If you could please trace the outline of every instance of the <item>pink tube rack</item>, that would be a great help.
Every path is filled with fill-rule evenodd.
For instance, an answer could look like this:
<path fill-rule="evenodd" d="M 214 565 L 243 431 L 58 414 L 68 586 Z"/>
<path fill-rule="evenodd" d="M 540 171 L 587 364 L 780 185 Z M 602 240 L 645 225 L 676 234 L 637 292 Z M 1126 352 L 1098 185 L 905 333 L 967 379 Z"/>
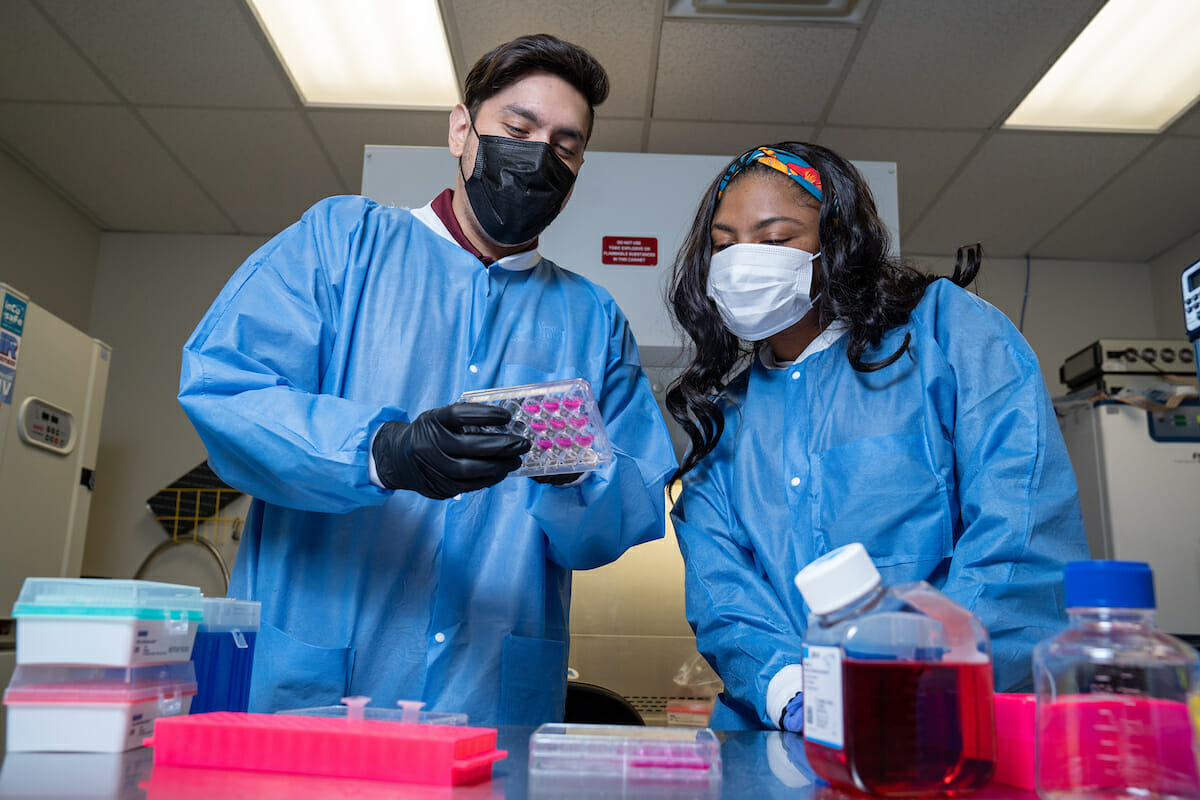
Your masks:
<path fill-rule="evenodd" d="M 369 720 L 351 721 L 344 719 L 231 712 L 212 713 L 159 719 L 145 744 L 154 748 L 154 765 L 257 771 L 436 785 L 462 785 L 490 779 L 492 764 L 508 755 L 496 747 L 496 729 Z"/>

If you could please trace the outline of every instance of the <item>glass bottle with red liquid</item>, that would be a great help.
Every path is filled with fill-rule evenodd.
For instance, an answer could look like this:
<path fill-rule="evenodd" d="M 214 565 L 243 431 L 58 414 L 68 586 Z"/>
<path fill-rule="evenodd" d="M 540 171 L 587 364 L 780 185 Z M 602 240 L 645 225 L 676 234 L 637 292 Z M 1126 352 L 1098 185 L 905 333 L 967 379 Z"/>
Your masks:
<path fill-rule="evenodd" d="M 811 611 L 803 644 L 803 700 L 805 752 L 813 771 L 836 786 L 887 797 L 948 797 L 966 794 L 989 782 L 995 763 L 995 726 L 990 638 L 979 619 L 924 581 L 883 588 L 878 571 L 863 545 L 855 543 L 834 550 L 806 566 L 794 579 Z"/>

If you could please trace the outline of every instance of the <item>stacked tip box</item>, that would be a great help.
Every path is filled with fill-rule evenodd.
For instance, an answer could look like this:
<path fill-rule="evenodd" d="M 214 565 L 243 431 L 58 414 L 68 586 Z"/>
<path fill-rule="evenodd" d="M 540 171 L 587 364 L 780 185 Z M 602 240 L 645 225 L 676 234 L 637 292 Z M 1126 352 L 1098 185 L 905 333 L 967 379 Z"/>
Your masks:
<path fill-rule="evenodd" d="M 196 587 L 135 580 L 28 578 L 12 611 L 17 620 L 16 669 L 3 699 L 7 709 L 7 749 L 11 752 L 121 752 L 141 745 L 157 718 L 188 713 L 192 697 L 196 694 L 195 670 L 189 658 L 197 628 L 203 617 L 201 591 Z"/>
<path fill-rule="evenodd" d="M 583 378 L 493 389 L 464 392 L 458 401 L 499 405 L 513 414 L 510 422 L 504 427 L 486 427 L 481 430 L 511 433 L 529 439 L 531 446 L 520 467 L 508 475 L 513 476 L 537 476 L 587 472 L 601 468 L 612 461 L 612 451 L 601 416 L 589 383 Z"/>

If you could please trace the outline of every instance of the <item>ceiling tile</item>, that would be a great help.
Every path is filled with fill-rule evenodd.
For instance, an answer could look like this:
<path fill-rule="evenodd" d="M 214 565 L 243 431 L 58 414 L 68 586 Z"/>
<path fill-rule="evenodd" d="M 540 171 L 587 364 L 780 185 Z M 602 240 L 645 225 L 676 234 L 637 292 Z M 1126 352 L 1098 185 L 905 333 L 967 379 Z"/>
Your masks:
<path fill-rule="evenodd" d="M 666 21 L 663 26 L 653 113 L 656 119 L 747 121 L 788 123 L 813 122 L 821 118 L 839 74 L 857 35 L 857 29 L 776 24 L 733 24 Z"/>
<path fill-rule="evenodd" d="M 752 147 L 762 144 L 811 139 L 813 129 L 810 125 L 724 122 L 684 122 L 657 119 L 651 122 L 648 152 L 706 155 L 726 155 L 731 159 Z"/>
<path fill-rule="evenodd" d="M 1171 135 L 1200 136 L 1200 103 L 1197 103 L 1190 111 L 1186 112 L 1180 120 L 1175 125 L 1168 129 Z"/>
<path fill-rule="evenodd" d="M 307 111 L 317 133 L 338 169 L 341 179 L 351 191 L 358 192 L 361 188 L 365 145 L 448 146 L 449 111 L 328 109 Z M 448 164 L 450 159 L 447 149 Z"/>
<path fill-rule="evenodd" d="M 1149 150 L 1077 212 L 1036 246 L 1035 253 L 1046 258 L 1086 258 L 1116 261 L 1149 261 L 1194 235 L 1200 234 L 1200 218 L 1197 214 L 1196 190 L 1200 185 L 1200 139 L 1168 137 Z"/>
<path fill-rule="evenodd" d="M 829 117 L 828 124 L 930 128 L 985 128 L 997 123 L 1045 71 L 1101 4 L 1098 0 L 934 0 L 879 0 L 879 7 Z"/>
<path fill-rule="evenodd" d="M 43 7 L 122 94 L 132 102 L 165 105 L 292 107 L 296 100 L 285 75 L 245 5 L 239 0 L 104 0 L 40 0 Z"/>
<path fill-rule="evenodd" d="M 979 142 L 982 134 L 948 131 L 891 130 L 827 127 L 822 129 L 818 142 L 848 159 L 860 161 L 887 161 L 896 162 L 901 236 L 936 197 L 938 193 L 974 146 Z"/>
<path fill-rule="evenodd" d="M 300 112 L 175 109 L 145 109 L 147 122 L 233 219 L 241 233 L 270 234 L 278 231 L 295 221 L 312 204 L 323 197 L 352 191 L 338 178 Z"/>
<path fill-rule="evenodd" d="M 646 126 L 641 117 L 634 119 L 622 119 L 604 118 L 598 119 L 592 136 L 587 145 L 587 151 L 643 152 L 643 138 Z"/>
<path fill-rule="evenodd" d="M 39 105 L 18 103 L 0 103 L 0 139 L 100 221 L 104 230 L 119 231 L 226 233 L 234 228 L 129 109 L 116 106 Z"/>
<path fill-rule="evenodd" d="M 646 112 L 654 64 L 653 60 L 661 12 L 660 4 L 634 0 L 521 0 L 517 2 L 480 3 L 476 0 L 451 0 L 453 29 L 457 30 L 461 56 L 460 80 L 477 59 L 498 45 L 522 35 L 533 33 L 548 33 L 586 48 L 606 68 L 610 81 L 610 98 L 596 110 L 599 116 L 611 115 L 620 117 L 641 116 Z"/>
<path fill-rule="evenodd" d="M 991 135 L 928 211 L 905 236 L 905 250 L 917 253 L 951 252 L 965 242 L 982 241 L 986 253 L 996 257 L 1022 257 L 1063 219 L 1151 143 L 1151 137 L 1140 136 L 1008 132 Z"/>
<path fill-rule="evenodd" d="M 117 98 L 103 83 L 88 64 L 50 25 L 45 19 L 24 0 L 9 0 L 0 4 L 0 100 L 34 100 L 42 102 L 116 102 Z"/>

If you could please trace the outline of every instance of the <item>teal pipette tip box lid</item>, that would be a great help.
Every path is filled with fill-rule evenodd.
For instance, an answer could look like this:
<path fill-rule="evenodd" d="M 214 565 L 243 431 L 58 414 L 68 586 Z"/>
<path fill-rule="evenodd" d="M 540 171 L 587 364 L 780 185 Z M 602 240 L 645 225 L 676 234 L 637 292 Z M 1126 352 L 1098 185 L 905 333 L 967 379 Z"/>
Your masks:
<path fill-rule="evenodd" d="M 109 666 L 132 666 L 187 661 L 197 628 L 203 618 L 203 599 L 199 587 L 138 580 L 51 578 L 26 578 L 12 611 L 17 623 L 16 663 L 20 664 L 89 664 Z"/>

